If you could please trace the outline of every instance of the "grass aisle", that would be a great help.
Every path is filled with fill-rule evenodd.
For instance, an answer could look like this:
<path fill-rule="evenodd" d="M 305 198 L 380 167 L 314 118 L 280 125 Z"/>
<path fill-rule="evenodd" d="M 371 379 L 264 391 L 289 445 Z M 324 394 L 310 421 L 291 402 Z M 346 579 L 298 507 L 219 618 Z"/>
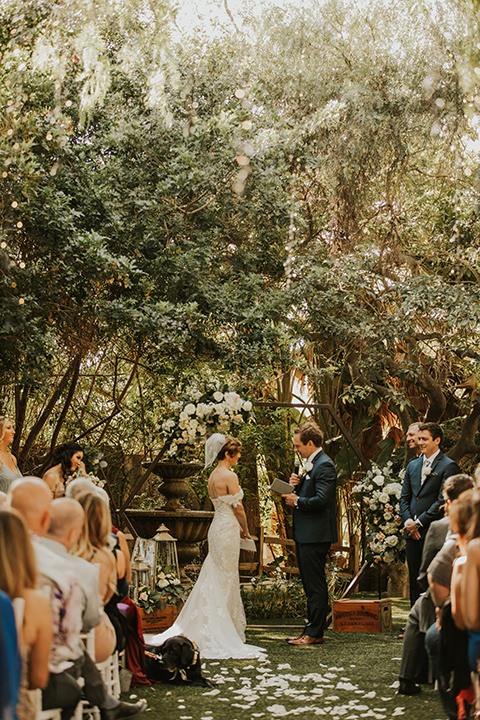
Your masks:
<path fill-rule="evenodd" d="M 325 645 L 300 648 L 289 647 L 285 642 L 288 632 L 272 624 L 271 628 L 247 631 L 247 641 L 265 648 L 268 655 L 266 661 L 204 661 L 205 674 L 219 684 L 217 689 L 158 685 L 152 688 L 135 689 L 129 694 L 148 699 L 149 709 L 142 717 L 168 720 L 240 720 L 280 718 L 295 715 L 306 719 L 315 717 L 348 720 L 356 720 L 360 718 L 418 720 L 443 720 L 445 716 L 433 688 L 424 685 L 421 695 L 413 697 L 398 696 L 392 685 L 397 679 L 403 641 L 396 639 L 408 613 L 408 601 L 396 600 L 393 607 L 394 619 L 392 632 L 381 634 L 327 632 Z"/>

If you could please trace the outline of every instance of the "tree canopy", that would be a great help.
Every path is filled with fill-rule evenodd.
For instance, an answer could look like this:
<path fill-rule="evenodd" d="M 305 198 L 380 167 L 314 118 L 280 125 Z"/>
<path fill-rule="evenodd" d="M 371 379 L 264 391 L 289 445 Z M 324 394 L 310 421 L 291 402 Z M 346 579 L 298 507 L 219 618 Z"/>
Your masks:
<path fill-rule="evenodd" d="M 291 399 L 296 377 L 312 399 L 333 404 L 370 457 L 391 426 L 404 427 L 419 417 L 450 423 L 450 447 L 456 459 L 474 459 L 480 450 L 475 439 L 480 408 L 477 395 L 479 310 L 477 121 L 475 12 L 455 5 L 337 0 L 270 8 L 217 32 L 177 33 L 174 9 L 166 2 L 62 3 L 2 2 L 0 70 L 0 160 L 2 164 L 0 378 L 5 408 L 16 416 L 15 447 L 25 465 L 39 464 L 37 453 L 68 435 L 87 436 L 91 443 L 123 443 L 130 452 L 146 452 L 156 444 L 156 429 L 167 399 L 174 397 L 182 383 L 201 377 L 223 376 L 253 399 Z M 331 438 L 338 433 L 327 418 L 319 417 Z"/>

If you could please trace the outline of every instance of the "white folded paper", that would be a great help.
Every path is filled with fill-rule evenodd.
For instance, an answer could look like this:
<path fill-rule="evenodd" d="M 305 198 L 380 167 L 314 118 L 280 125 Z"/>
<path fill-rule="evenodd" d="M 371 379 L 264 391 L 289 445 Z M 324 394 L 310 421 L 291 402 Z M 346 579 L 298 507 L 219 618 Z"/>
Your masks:
<path fill-rule="evenodd" d="M 294 488 L 288 483 L 281 480 L 277 478 L 275 479 L 270 487 L 270 490 L 279 494 L 287 494 L 292 493 Z"/>
<path fill-rule="evenodd" d="M 256 551 L 256 545 L 253 539 L 248 539 L 241 538 L 240 541 L 240 549 L 243 550 L 254 552 Z"/>

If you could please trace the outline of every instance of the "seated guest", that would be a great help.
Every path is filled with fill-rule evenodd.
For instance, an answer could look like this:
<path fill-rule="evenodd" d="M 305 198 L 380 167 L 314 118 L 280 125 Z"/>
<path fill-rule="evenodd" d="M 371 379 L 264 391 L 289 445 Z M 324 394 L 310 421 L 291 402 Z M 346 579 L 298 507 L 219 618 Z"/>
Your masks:
<path fill-rule="evenodd" d="M 117 580 L 116 561 L 109 545 L 111 526 L 110 512 L 104 500 L 96 493 L 81 494 L 78 501 L 83 508 L 85 515 L 85 521 L 75 549 L 76 555 L 99 567 L 99 576 L 100 594 L 103 607 L 106 606 L 116 591 Z M 95 650 L 96 662 L 101 662 L 107 659 L 115 650 L 117 639 L 115 630 L 108 616 L 104 614 L 102 622 L 95 631 Z"/>
<path fill-rule="evenodd" d="M 37 572 L 34 552 L 27 527 L 22 517 L 14 510 L 0 510 L 0 587 L 12 600 L 17 621 L 17 628 L 23 661 L 22 684 L 17 711 L 19 720 L 31 720 L 36 710 L 36 697 L 29 691 L 39 688 L 45 688 L 49 677 L 48 664 L 52 641 L 52 618 L 48 599 L 37 588 Z"/>
<path fill-rule="evenodd" d="M 43 696 L 43 708 L 63 707 L 62 720 L 69 720 L 81 696 L 80 689 L 75 679 L 81 675 L 85 681 L 84 692 L 90 704 L 100 708 L 101 720 L 121 720 L 132 717 L 143 711 L 147 705 L 141 701 L 135 704 L 121 702 L 108 693 L 98 670 L 86 651 L 78 633 L 83 626 L 81 593 L 79 587 L 79 576 L 72 566 L 70 560 L 51 550 L 38 539 L 34 540 L 38 567 L 44 582 L 52 588 L 51 600 L 54 623 L 54 638 L 50 660 L 50 679 Z M 51 494 L 45 483 L 37 478 L 27 478 L 13 482 L 9 492 L 9 504 L 23 514 L 32 533 L 41 537 L 45 535 L 50 525 Z"/>
<path fill-rule="evenodd" d="M 415 682 L 416 676 L 419 670 L 419 662 L 424 658 L 424 651 L 425 633 L 435 620 L 435 608 L 428 585 L 427 574 L 430 565 L 443 546 L 450 526 L 449 511 L 454 501 L 466 490 L 473 487 L 473 479 L 467 475 L 460 474 L 451 476 L 444 481 L 443 494 L 445 502 L 446 517 L 432 523 L 427 533 L 423 550 L 420 572 L 417 582 L 421 589 L 427 591 L 422 593 L 410 611 L 405 629 L 399 677 L 399 694 L 412 695 L 419 693 L 422 689 Z"/>
<path fill-rule="evenodd" d="M 1 670 L 0 675 L 0 717 L 4 720 L 17 720 L 16 709 L 21 677 L 21 660 L 18 648 L 18 640 L 14 612 L 10 598 L 0 589 L 0 666 Z"/>
<path fill-rule="evenodd" d="M 99 576 L 97 568 L 82 558 L 68 553 L 74 547 L 83 531 L 85 517 L 83 509 L 77 501 L 67 498 L 55 499 L 51 504 L 50 524 L 46 535 L 40 539 L 41 544 L 70 564 L 72 569 L 80 577 L 80 585 L 82 609 L 82 632 L 87 633 L 102 622 L 103 612 L 99 589 Z"/>
<path fill-rule="evenodd" d="M 450 602 L 452 574 L 455 557 L 458 551 L 458 546 L 464 545 L 467 531 L 472 517 L 472 490 L 467 490 L 455 501 L 449 507 L 452 535 L 432 562 L 428 569 L 428 580 L 432 599 L 436 608 L 436 622 L 431 625 L 425 636 L 425 647 L 431 663 L 434 678 L 437 682 L 440 699 L 447 715 L 450 720 L 457 720 L 457 703 L 453 684 L 450 679 L 450 671 L 444 671 L 447 665 L 453 668 L 456 663 L 454 656 L 455 648 L 452 649 L 452 656 L 448 659 L 448 663 L 442 658 L 440 637 L 442 609 Z"/>
<path fill-rule="evenodd" d="M 117 579 L 117 588 L 116 593 L 109 602 L 109 608 L 114 600 L 117 602 L 127 596 L 128 592 L 128 587 L 131 577 L 130 557 L 126 540 L 124 534 L 112 526 L 111 531 L 111 548 L 116 559 Z M 108 508 L 110 507 L 108 494 L 101 488 L 95 485 L 92 481 L 87 478 L 77 478 L 68 485 L 66 491 L 66 496 L 77 500 L 84 495 L 92 494 L 96 494 L 104 500 Z"/>
<path fill-rule="evenodd" d="M 9 492 L 9 504 L 23 516 L 32 534 L 40 584 L 49 589 L 53 628 L 52 645 L 48 665 L 50 673 L 48 683 L 43 692 L 43 709 L 62 708 L 62 720 L 70 720 L 81 697 L 81 689 L 69 672 L 77 658 L 83 654 L 83 648 L 80 636 L 81 626 L 80 593 L 79 582 L 76 575 L 54 554 L 40 544 L 39 538 L 46 533 L 50 520 L 51 495 L 47 485 L 37 478 L 26 478 L 12 482 Z"/>
<path fill-rule="evenodd" d="M 77 442 L 68 442 L 59 446 L 55 451 L 48 469 L 44 474 L 42 479 L 46 482 L 52 493 L 52 497 L 56 498 L 64 496 L 66 486 L 72 478 L 74 472 L 81 469 L 86 475 L 85 467 L 83 463 L 83 449 Z"/>
<path fill-rule="evenodd" d="M 466 629 L 468 637 L 468 662 L 472 673 L 478 674 L 479 670 L 480 648 L 480 492 L 478 488 L 474 491 L 473 504 L 473 515 L 467 534 L 466 539 L 461 546 L 461 556 L 456 560 L 452 578 L 452 615 L 458 628 Z M 477 681 L 476 686 L 477 697 L 475 702 L 480 711 L 480 700 Z"/>

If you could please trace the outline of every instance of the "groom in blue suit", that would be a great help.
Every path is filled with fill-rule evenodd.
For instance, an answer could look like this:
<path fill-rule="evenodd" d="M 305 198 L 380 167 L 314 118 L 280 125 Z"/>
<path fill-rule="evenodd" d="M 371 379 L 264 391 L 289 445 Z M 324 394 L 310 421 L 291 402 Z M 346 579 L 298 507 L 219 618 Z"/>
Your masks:
<path fill-rule="evenodd" d="M 308 422 L 294 430 L 294 447 L 296 452 L 307 461 L 304 466 L 304 472 L 300 477 L 294 473 L 290 478 L 290 483 L 294 489 L 292 493 L 283 496 L 287 504 L 293 508 L 293 526 L 297 561 L 301 579 L 307 598 L 307 610 L 308 620 L 301 635 L 287 640 L 291 645 L 303 646 L 314 644 L 323 644 L 323 636 L 328 607 L 328 594 L 325 570 L 325 562 L 331 543 L 337 541 L 336 498 L 336 487 L 337 473 L 334 463 L 322 449 L 323 433 L 315 422 Z"/>
<path fill-rule="evenodd" d="M 432 521 L 440 519 L 443 515 L 443 499 L 442 492 L 445 479 L 461 472 L 457 464 L 442 453 L 439 447 L 443 438 L 442 428 L 436 423 L 419 423 L 418 438 L 419 447 L 422 454 L 408 464 L 405 474 L 400 501 L 400 507 L 406 540 L 406 556 L 409 573 L 410 591 L 410 599 L 412 607 L 422 591 L 417 583 L 426 533 Z"/>

